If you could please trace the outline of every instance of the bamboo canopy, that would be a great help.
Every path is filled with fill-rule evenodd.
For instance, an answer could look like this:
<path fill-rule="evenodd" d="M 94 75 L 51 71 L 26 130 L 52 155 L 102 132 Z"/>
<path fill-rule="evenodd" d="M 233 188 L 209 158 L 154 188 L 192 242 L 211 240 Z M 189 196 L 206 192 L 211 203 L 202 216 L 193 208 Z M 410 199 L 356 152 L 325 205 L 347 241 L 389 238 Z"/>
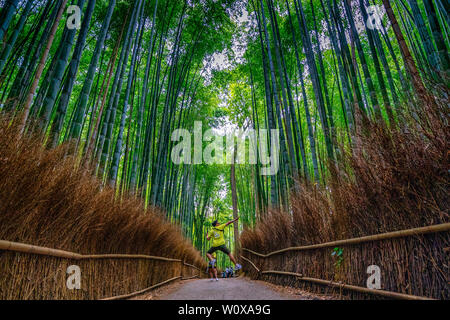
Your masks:
<path fill-rule="evenodd" d="M 334 241 L 318 244 L 294 247 L 290 247 L 278 250 L 265 254 L 259 253 L 246 248 L 241 249 L 251 253 L 252 253 L 260 257 L 266 258 L 270 256 L 289 251 L 298 251 L 322 248 L 334 246 L 359 244 L 359 243 L 405 237 L 425 234 L 432 233 L 445 232 L 450 230 L 450 223 L 445 223 L 436 225 L 416 228 L 409 229 L 391 232 L 361 237 Z"/>

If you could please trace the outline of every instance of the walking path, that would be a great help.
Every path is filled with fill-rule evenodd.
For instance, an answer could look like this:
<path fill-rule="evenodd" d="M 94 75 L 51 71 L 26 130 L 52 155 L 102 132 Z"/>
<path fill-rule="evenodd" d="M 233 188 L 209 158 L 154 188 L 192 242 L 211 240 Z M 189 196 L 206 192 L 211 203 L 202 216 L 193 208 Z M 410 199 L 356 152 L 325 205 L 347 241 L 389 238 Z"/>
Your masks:
<path fill-rule="evenodd" d="M 255 281 L 242 277 L 237 278 L 220 278 L 219 281 L 210 281 L 210 279 L 202 279 L 182 281 L 153 292 L 135 298 L 138 299 L 179 300 L 214 300 L 218 301 L 225 300 L 299 300 L 326 299 L 326 297 L 321 297 L 296 289 L 286 290 L 279 286 L 272 285 L 261 281 Z"/>

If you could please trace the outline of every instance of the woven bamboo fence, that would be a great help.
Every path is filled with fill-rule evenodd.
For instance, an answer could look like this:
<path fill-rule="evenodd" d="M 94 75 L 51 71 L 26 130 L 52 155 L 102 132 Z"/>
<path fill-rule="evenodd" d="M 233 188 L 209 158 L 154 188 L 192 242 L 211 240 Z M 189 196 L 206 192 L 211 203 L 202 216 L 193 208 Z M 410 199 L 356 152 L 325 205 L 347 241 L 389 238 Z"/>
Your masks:
<path fill-rule="evenodd" d="M 61 250 L 8 241 L 0 240 L 0 266 L 5 267 L 0 272 L 0 299 L 6 300 L 19 299 L 25 300 L 56 299 L 102 299 L 109 300 L 129 298 L 176 280 L 190 279 L 196 277 L 202 277 L 203 273 L 200 268 L 179 259 L 155 256 L 134 254 L 103 254 L 87 255 Z M 81 276 L 81 289 L 69 289 L 66 283 L 69 276 L 66 269 L 72 265 L 80 266 Z"/>
<path fill-rule="evenodd" d="M 260 253 L 247 248 L 242 248 L 243 270 L 252 277 L 282 285 L 300 288 L 311 292 L 327 294 L 339 294 L 340 298 L 347 299 L 378 299 L 382 298 L 395 299 L 450 299 L 449 280 L 449 269 L 448 248 L 450 244 L 450 222 L 437 225 L 398 231 L 363 237 L 335 241 L 319 244 L 287 248 L 267 253 Z M 367 289 L 367 280 L 370 276 L 366 268 L 371 265 L 377 265 L 381 271 L 380 277 L 381 289 Z M 334 253 L 336 248 L 342 250 L 342 254 L 338 257 Z"/>

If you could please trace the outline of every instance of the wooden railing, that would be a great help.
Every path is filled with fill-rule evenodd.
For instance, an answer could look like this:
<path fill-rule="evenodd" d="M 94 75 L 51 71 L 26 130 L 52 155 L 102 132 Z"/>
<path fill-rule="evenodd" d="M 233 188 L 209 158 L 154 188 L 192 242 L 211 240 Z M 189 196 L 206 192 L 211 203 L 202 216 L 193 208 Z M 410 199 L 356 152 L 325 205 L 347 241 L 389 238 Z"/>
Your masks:
<path fill-rule="evenodd" d="M 174 277 L 153 285 L 149 287 L 129 294 L 125 294 L 101 299 L 104 300 L 113 300 L 130 298 L 149 291 L 178 279 L 185 280 L 200 277 L 202 270 L 197 266 L 187 263 L 180 259 L 157 256 L 138 254 L 93 254 L 85 255 L 73 252 L 28 244 L 3 240 L 0 240 L 0 250 L 47 256 L 76 260 L 99 259 L 143 259 L 182 263 L 181 274 L 183 270 L 183 266 L 185 266 L 198 270 L 198 274 L 193 276 L 184 278 L 182 274 L 180 276 Z"/>
<path fill-rule="evenodd" d="M 360 244 L 365 242 L 369 242 L 406 237 L 422 235 L 433 233 L 446 232 L 450 231 L 450 223 L 444 223 L 444 224 L 422 227 L 367 236 L 355 238 L 334 241 L 318 244 L 311 245 L 290 247 L 270 252 L 265 254 L 253 251 L 247 248 L 242 248 L 242 250 L 254 255 L 264 260 L 270 257 L 284 253 L 294 251 L 299 251 L 312 250 L 330 247 L 344 246 Z M 328 286 L 343 289 L 364 293 L 400 299 L 419 300 L 429 300 L 433 298 L 413 295 L 377 289 L 371 289 L 359 286 L 352 285 L 339 282 L 315 278 L 307 277 L 302 274 L 294 272 L 275 270 L 263 270 L 259 267 L 249 257 L 241 256 L 242 259 L 250 264 L 251 267 L 256 270 L 258 276 L 265 274 L 272 274 L 292 276 L 299 280 Z M 448 252 L 448 248 L 442 248 L 443 252 Z"/>

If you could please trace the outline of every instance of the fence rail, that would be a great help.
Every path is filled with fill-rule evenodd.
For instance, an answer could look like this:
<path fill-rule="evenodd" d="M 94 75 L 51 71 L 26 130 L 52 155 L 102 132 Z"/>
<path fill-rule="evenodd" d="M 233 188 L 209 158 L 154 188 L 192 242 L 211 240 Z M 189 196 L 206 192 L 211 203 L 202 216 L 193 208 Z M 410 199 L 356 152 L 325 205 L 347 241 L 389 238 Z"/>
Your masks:
<path fill-rule="evenodd" d="M 246 248 L 242 248 L 242 250 L 249 252 L 263 258 L 265 258 L 281 253 L 289 251 L 296 251 L 307 250 L 343 245 L 349 245 L 367 242 L 390 239 L 410 236 L 419 235 L 430 233 L 436 233 L 441 232 L 450 231 L 450 223 L 444 223 L 444 224 L 415 228 L 385 233 L 355 238 L 334 241 L 318 244 L 302 246 L 290 247 L 270 252 L 266 254 L 259 253 L 252 250 Z"/>
<path fill-rule="evenodd" d="M 355 291 L 363 293 L 367 293 L 377 295 L 393 298 L 399 299 L 414 300 L 436 300 L 431 298 L 412 295 L 394 292 L 386 290 L 363 288 L 365 287 L 356 286 L 328 280 L 320 279 L 316 278 L 306 277 L 299 273 L 289 272 L 285 271 L 271 270 L 262 271 L 249 259 L 243 256 L 240 257 L 247 261 L 257 270 L 258 274 L 272 274 L 293 276 L 302 281 L 312 282 L 333 287 Z"/>
<path fill-rule="evenodd" d="M 147 288 L 128 294 L 121 295 L 105 298 L 99 300 L 114 300 L 127 299 L 138 295 L 143 294 L 156 288 L 173 281 L 182 278 L 181 276 L 177 276 L 159 283 Z"/>
<path fill-rule="evenodd" d="M 163 285 L 179 279 L 184 280 L 193 279 L 191 278 L 200 277 L 202 269 L 194 265 L 187 263 L 180 259 L 157 256 L 138 254 L 91 254 L 85 255 L 73 252 L 28 244 L 3 240 L 0 240 L 0 250 L 40 255 L 77 260 L 98 259 L 142 259 L 163 261 L 172 262 L 181 262 L 183 266 L 186 266 L 198 270 L 200 274 L 189 277 L 177 276 L 153 285 L 149 287 L 129 294 L 125 294 L 101 299 L 102 300 L 112 300 L 127 299 L 147 292 Z"/>
<path fill-rule="evenodd" d="M 446 223 L 436 225 L 390 232 L 374 235 L 334 241 L 318 244 L 285 248 L 264 254 L 243 247 L 242 250 L 264 259 L 263 262 L 267 258 L 278 254 L 293 251 L 311 250 L 336 246 L 351 245 L 368 242 L 421 235 L 433 233 L 446 232 L 450 231 L 450 223 Z M 347 290 L 399 299 L 418 300 L 433 300 L 433 298 L 401 293 L 385 290 L 373 289 L 327 280 L 303 276 L 303 274 L 292 272 L 276 270 L 263 270 L 247 257 L 241 256 L 241 258 L 249 263 L 257 272 L 258 276 L 265 274 L 272 274 L 292 276 L 299 280 Z M 441 249 L 445 252 L 448 252 L 449 248 L 448 247 Z"/>
<path fill-rule="evenodd" d="M 261 271 L 251 260 L 242 256 L 240 257 L 251 263 L 252 266 L 256 269 L 259 274 L 268 274 L 287 275 L 296 277 L 298 280 L 316 283 L 333 287 L 355 291 L 363 293 L 367 293 L 377 295 L 393 298 L 411 300 L 435 300 L 431 298 L 412 295 L 394 292 L 385 290 L 364 288 L 364 287 L 357 286 L 322 279 L 307 277 L 303 276 L 302 274 L 291 272 L 272 270 Z"/>
<path fill-rule="evenodd" d="M 0 240 L 0 250 L 4 250 L 18 252 L 33 254 L 50 256 L 77 260 L 88 259 L 106 259 L 110 258 L 119 259 L 145 259 L 165 261 L 174 262 L 181 262 L 181 259 L 170 258 L 164 257 L 147 255 L 139 254 L 95 254 L 85 255 L 77 253 L 56 249 L 46 247 L 38 246 L 16 242 Z"/>

